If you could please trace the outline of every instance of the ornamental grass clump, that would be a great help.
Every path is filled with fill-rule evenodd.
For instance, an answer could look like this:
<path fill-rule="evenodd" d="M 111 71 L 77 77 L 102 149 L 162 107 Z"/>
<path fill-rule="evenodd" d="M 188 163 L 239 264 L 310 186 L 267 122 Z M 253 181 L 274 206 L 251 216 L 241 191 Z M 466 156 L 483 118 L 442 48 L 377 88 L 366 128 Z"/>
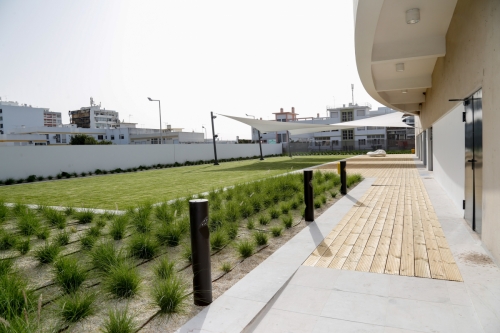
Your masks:
<path fill-rule="evenodd" d="M 91 292 L 78 292 L 71 294 L 67 295 L 60 299 L 58 303 L 58 311 L 63 320 L 69 323 L 74 323 L 79 321 L 95 313 L 95 307 L 94 303 L 96 298 L 96 294 Z"/>
<path fill-rule="evenodd" d="M 234 202 L 227 202 L 224 210 L 225 220 L 231 222 L 236 222 L 239 218 L 240 217 L 239 204 L 238 204 Z"/>
<path fill-rule="evenodd" d="M 268 243 L 268 236 L 266 233 L 262 232 L 255 232 L 253 233 L 253 237 L 254 239 L 256 244 L 260 246 L 265 245 Z"/>
<path fill-rule="evenodd" d="M 128 216 L 126 215 L 117 215 L 112 219 L 109 233 L 114 240 L 120 240 L 124 237 L 125 233 L 128 223 Z"/>
<path fill-rule="evenodd" d="M 261 214 L 258 218 L 259 223 L 262 225 L 268 225 L 270 221 L 271 220 L 269 216 L 265 214 Z"/>
<path fill-rule="evenodd" d="M 160 308 L 159 313 L 166 314 L 183 313 L 187 305 L 187 299 L 189 295 L 187 289 L 187 285 L 178 276 L 174 275 L 169 278 L 169 279 L 157 281 L 151 291 L 151 296 L 153 300 L 153 304 Z"/>
<path fill-rule="evenodd" d="M 229 238 L 225 229 L 221 228 L 210 234 L 210 241 L 211 249 L 214 251 L 220 250 L 224 247 L 229 243 Z"/>
<path fill-rule="evenodd" d="M 322 204 L 322 200 L 318 198 L 314 200 L 314 208 L 321 208 Z"/>
<path fill-rule="evenodd" d="M 120 264 L 124 262 L 125 258 L 121 251 L 110 241 L 106 241 L 95 246 L 90 253 L 90 257 L 92 265 L 101 272 L 108 272 L 111 268 Z"/>
<path fill-rule="evenodd" d="M 0 222 L 4 222 L 7 218 L 9 211 L 8 207 L 5 204 L 1 199 L 0 201 Z"/>
<path fill-rule="evenodd" d="M 248 220 L 246 225 L 247 229 L 251 230 L 255 229 L 255 223 L 253 219 L 250 219 Z"/>
<path fill-rule="evenodd" d="M 125 261 L 113 267 L 107 272 L 103 282 L 105 289 L 110 293 L 115 296 L 119 298 L 128 298 L 134 296 L 139 290 L 141 279 L 137 269 L 134 265 L 129 262 Z"/>
<path fill-rule="evenodd" d="M 76 258 L 67 256 L 59 259 L 54 263 L 54 270 L 53 270 L 55 278 L 54 279 L 61 289 L 67 294 L 76 292 L 82 284 L 86 279 L 88 275 L 87 270 L 79 264 Z"/>
<path fill-rule="evenodd" d="M 70 238 L 70 234 L 65 230 L 61 231 L 54 237 L 55 242 L 61 246 L 65 246 L 65 245 L 69 244 Z"/>
<path fill-rule="evenodd" d="M 87 224 L 92 222 L 94 218 L 95 214 L 92 209 L 86 209 L 82 211 L 76 213 L 75 216 L 76 219 L 79 224 Z"/>
<path fill-rule="evenodd" d="M 281 226 L 273 226 L 275 227 L 271 227 L 270 230 L 273 236 L 274 237 L 278 237 L 282 235 L 283 229 Z"/>
<path fill-rule="evenodd" d="M 239 231 L 239 225 L 236 223 L 227 223 L 224 227 L 228 236 L 230 240 L 234 240 L 237 236 Z"/>
<path fill-rule="evenodd" d="M 237 250 L 241 257 L 246 258 L 250 257 L 254 252 L 255 250 L 255 243 L 247 239 L 240 241 L 237 245 Z"/>
<path fill-rule="evenodd" d="M 88 250 L 92 249 L 97 240 L 98 239 L 94 236 L 87 234 L 86 234 L 80 237 L 80 243 L 82 250 Z"/>
<path fill-rule="evenodd" d="M 224 223 L 225 219 L 225 215 L 223 211 L 216 211 L 209 215 L 209 228 L 211 232 L 212 232 L 222 227 Z"/>
<path fill-rule="evenodd" d="M 69 217 L 70 216 L 76 215 L 75 214 L 76 212 L 74 208 L 70 206 L 64 209 L 64 214 Z"/>
<path fill-rule="evenodd" d="M 31 245 L 29 237 L 25 239 L 18 242 L 17 243 L 15 247 L 20 253 L 21 255 L 25 255 L 26 254 L 30 251 L 31 247 Z"/>
<path fill-rule="evenodd" d="M 66 225 L 66 217 L 64 213 L 56 210 L 52 208 L 47 208 L 43 210 L 43 215 L 50 225 L 55 226 L 60 229 L 63 229 Z"/>
<path fill-rule="evenodd" d="M 39 228 L 36 234 L 37 238 L 43 240 L 47 240 L 50 235 L 50 231 L 48 227 L 42 227 L 40 228 Z"/>
<path fill-rule="evenodd" d="M 30 210 L 26 205 L 19 202 L 16 202 L 12 208 L 12 213 L 16 216 L 18 217 L 26 214 L 31 211 Z"/>
<path fill-rule="evenodd" d="M 291 204 L 286 202 L 284 202 L 280 204 L 280 210 L 282 214 L 288 214 L 291 209 Z"/>
<path fill-rule="evenodd" d="M 158 252 L 159 248 L 159 244 L 152 236 L 145 234 L 135 234 L 130 240 L 128 244 L 128 249 L 130 256 L 132 256 L 141 259 L 150 259 L 154 257 Z"/>
<path fill-rule="evenodd" d="M 360 175 L 362 174 L 349 174 L 348 173 L 346 182 L 347 188 L 349 188 L 354 184 L 359 182 L 364 178 Z"/>
<path fill-rule="evenodd" d="M 132 333 L 136 332 L 137 328 L 136 323 L 135 325 L 133 316 L 128 314 L 128 308 L 120 310 L 121 309 L 109 309 L 108 316 L 105 320 L 101 329 L 101 332 L 106 333 Z"/>
<path fill-rule="evenodd" d="M 160 258 L 162 259 L 157 260 L 153 267 L 153 271 L 154 271 L 156 277 L 163 280 L 169 278 L 175 274 L 175 264 L 173 261 L 169 261 L 167 257 Z"/>
<path fill-rule="evenodd" d="M 42 264 L 46 264 L 54 262 L 61 250 L 60 245 L 55 242 L 49 243 L 47 240 L 44 245 L 36 249 L 34 255 L 37 260 Z"/>
<path fill-rule="evenodd" d="M 38 231 L 40 229 L 41 225 L 39 218 L 31 211 L 25 211 L 27 212 L 21 215 L 17 218 L 17 227 L 18 229 L 20 234 L 26 236 L 30 236 L 35 235 Z"/>
<path fill-rule="evenodd" d="M 11 259 L 5 259 L 0 261 L 0 277 L 9 274 L 13 271 L 13 260 Z"/>
<path fill-rule="evenodd" d="M 220 269 L 225 273 L 229 273 L 232 269 L 232 266 L 230 262 L 224 262 L 224 264 L 223 262 Z"/>
<path fill-rule="evenodd" d="M 9 270 L 9 274 L 0 275 L 0 317 L 9 320 L 14 317 L 21 316 L 24 311 L 29 312 L 33 309 L 34 299 L 34 294 L 32 290 L 28 288 L 27 283 L 23 278 L 11 270 Z"/>
<path fill-rule="evenodd" d="M 279 218 L 279 217 L 281 213 L 281 211 L 275 207 L 271 207 L 273 208 L 269 209 L 269 214 L 271 218 L 271 219 L 275 219 Z"/>
<path fill-rule="evenodd" d="M 293 217 L 290 215 L 283 215 L 281 218 L 281 220 L 285 228 L 288 229 L 292 227 L 293 221 Z"/>
<path fill-rule="evenodd" d="M 165 202 L 164 202 L 159 205 L 155 207 L 155 217 L 160 221 L 164 223 L 170 223 L 174 221 L 174 215 L 172 211 L 170 210 L 170 206 Z"/>
<path fill-rule="evenodd" d="M 180 220 L 169 224 L 162 224 L 156 231 L 156 238 L 161 245 L 165 244 L 171 247 L 178 246 L 184 235 L 188 230 L 189 226 L 189 222 L 185 220 Z"/>
<path fill-rule="evenodd" d="M 15 247 L 17 244 L 18 239 L 15 234 L 12 233 L 7 231 L 3 230 L 0 229 L 0 251 L 8 250 Z"/>

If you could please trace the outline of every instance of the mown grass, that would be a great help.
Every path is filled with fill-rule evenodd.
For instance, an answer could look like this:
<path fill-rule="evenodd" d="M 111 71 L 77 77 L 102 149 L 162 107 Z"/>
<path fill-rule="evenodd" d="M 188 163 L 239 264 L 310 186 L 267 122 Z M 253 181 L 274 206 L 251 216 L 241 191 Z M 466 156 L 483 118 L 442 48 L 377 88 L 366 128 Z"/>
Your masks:
<path fill-rule="evenodd" d="M 0 187 L 0 197 L 9 198 L 10 202 L 21 201 L 36 204 L 42 202 L 46 205 L 70 207 L 88 207 L 110 209 L 123 209 L 138 202 L 152 201 L 157 202 L 159 198 L 168 200 L 183 196 L 187 193 L 200 193 L 215 188 L 225 187 L 239 183 L 251 181 L 342 159 L 346 156 L 317 156 L 295 157 L 291 159 L 287 157 L 280 157 L 268 158 L 263 161 L 253 160 L 221 163 L 217 166 L 209 164 L 138 172 L 134 173 L 118 174 L 94 177 L 76 178 L 51 182 L 31 183 L 20 186 L 10 186 Z"/>

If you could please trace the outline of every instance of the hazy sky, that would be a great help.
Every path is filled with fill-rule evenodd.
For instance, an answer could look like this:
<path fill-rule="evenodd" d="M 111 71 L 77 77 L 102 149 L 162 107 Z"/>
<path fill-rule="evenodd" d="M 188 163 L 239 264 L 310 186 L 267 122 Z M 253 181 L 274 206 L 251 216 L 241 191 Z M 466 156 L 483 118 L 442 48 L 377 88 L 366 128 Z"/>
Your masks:
<path fill-rule="evenodd" d="M 355 103 L 371 102 L 374 107 L 379 106 L 363 89 L 357 73 L 354 52 L 352 0 L 304 1 L 213 1 L 164 1 L 24 0 L 0 0 L 0 97 L 63 112 L 63 123 L 69 122 L 68 111 L 89 105 L 89 97 L 107 109 L 119 111 L 121 119 L 138 123 L 142 127 L 159 127 L 158 105 L 147 100 L 148 96 L 162 101 L 162 122 L 191 131 L 202 131 L 202 125 L 206 126 L 210 137 L 210 111 L 237 116 L 253 115 L 267 119 L 274 119 L 272 114 L 282 107 L 288 112 L 293 105 L 299 116 L 326 116 L 326 105 L 340 105 L 351 101 L 351 83 L 355 83 Z M 218 116 L 215 125 L 221 139 L 250 138 L 250 127 Z"/>

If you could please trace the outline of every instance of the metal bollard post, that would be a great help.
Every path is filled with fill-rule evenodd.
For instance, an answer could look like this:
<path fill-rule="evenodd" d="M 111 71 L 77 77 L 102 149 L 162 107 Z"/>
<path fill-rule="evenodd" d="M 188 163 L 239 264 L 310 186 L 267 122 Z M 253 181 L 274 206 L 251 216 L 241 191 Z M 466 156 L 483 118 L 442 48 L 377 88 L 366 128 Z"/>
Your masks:
<path fill-rule="evenodd" d="M 314 221 L 314 214 L 313 191 L 313 187 L 312 183 L 313 175 L 313 171 L 311 170 L 304 170 L 303 175 L 304 173 L 304 199 L 306 207 L 305 208 L 305 220 L 306 222 L 310 222 Z"/>
<path fill-rule="evenodd" d="M 346 167 L 346 161 L 340 161 L 340 169 L 341 187 L 341 194 L 345 195 L 347 192 L 347 186 Z"/>
<path fill-rule="evenodd" d="M 212 292 L 210 247 L 208 221 L 208 200 L 204 199 L 195 199 L 189 201 L 190 222 L 191 239 L 193 275 L 194 304 L 204 306 L 212 303 Z"/>

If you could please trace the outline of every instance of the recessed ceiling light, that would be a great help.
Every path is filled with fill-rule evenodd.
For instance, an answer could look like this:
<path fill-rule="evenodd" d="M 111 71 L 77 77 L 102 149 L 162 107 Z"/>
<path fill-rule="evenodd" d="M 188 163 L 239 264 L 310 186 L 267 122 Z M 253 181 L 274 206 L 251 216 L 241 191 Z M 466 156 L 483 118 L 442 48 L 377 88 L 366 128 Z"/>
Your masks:
<path fill-rule="evenodd" d="M 405 67 L 404 69 L 404 63 L 397 63 L 396 66 L 396 70 L 397 72 L 401 72 L 404 71 Z"/>
<path fill-rule="evenodd" d="M 406 20 L 407 24 L 415 24 L 419 22 L 420 20 L 420 13 L 419 8 L 414 8 L 406 11 Z"/>
<path fill-rule="evenodd" d="M 402 93 L 405 94 L 409 91 L 405 89 L 406 90 L 402 90 Z"/>

